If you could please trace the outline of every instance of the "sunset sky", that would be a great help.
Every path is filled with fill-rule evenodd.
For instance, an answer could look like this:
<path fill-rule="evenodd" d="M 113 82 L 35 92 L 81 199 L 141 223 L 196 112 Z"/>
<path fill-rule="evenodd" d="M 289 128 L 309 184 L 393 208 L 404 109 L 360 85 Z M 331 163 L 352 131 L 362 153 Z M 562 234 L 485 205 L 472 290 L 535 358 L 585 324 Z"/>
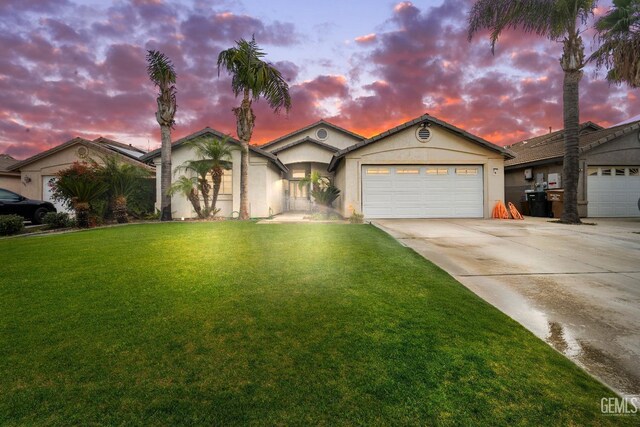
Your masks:
<path fill-rule="evenodd" d="M 498 43 L 495 55 L 491 54 L 487 34 L 480 34 L 469 44 L 465 27 L 470 0 L 438 0 L 409 2 L 350 0 L 325 0 L 321 2 L 273 0 L 209 1 L 122 0 L 113 2 L 92 0 L 1 0 L 0 5 L 0 43 L 3 53 L 0 59 L 0 152 L 22 159 L 79 135 L 90 139 L 103 136 L 151 150 L 159 146 L 160 131 L 154 116 L 156 91 L 146 75 L 145 50 L 158 48 L 173 60 L 178 76 L 178 109 L 173 139 L 209 126 L 235 136 L 235 121 L 231 108 L 237 104 L 226 75 L 217 76 L 217 53 L 233 45 L 235 39 L 255 37 L 270 61 L 280 69 L 290 84 L 293 106 L 289 114 L 272 115 L 263 101 L 254 105 L 257 118 L 253 141 L 260 144 L 323 118 L 365 136 L 371 136 L 426 112 L 502 146 L 562 126 L 560 44 L 515 32 L 506 34 Z M 607 127 L 640 114 L 640 91 L 610 85 L 589 66 L 581 83 L 581 121 L 591 120 Z M 589 30 L 583 34 L 589 55 L 594 34 Z M 611 3 L 604 1 L 596 13 L 601 14 Z"/>

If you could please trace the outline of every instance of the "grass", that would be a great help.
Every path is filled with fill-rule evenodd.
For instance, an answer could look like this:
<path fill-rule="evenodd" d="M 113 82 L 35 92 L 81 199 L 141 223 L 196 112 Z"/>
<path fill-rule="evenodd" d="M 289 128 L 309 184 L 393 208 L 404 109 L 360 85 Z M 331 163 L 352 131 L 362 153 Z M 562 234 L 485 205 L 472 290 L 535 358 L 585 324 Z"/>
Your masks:
<path fill-rule="evenodd" d="M 475 296 L 441 270 L 371 226 L 326 224 L 292 225 L 258 225 L 250 222 L 135 225 L 60 235 L 0 240 L 0 425 L 138 424 L 167 425 L 311 424 L 570 425 L 601 425 L 630 423 L 638 419 L 600 416 L 600 399 L 614 394 L 503 314 Z"/>

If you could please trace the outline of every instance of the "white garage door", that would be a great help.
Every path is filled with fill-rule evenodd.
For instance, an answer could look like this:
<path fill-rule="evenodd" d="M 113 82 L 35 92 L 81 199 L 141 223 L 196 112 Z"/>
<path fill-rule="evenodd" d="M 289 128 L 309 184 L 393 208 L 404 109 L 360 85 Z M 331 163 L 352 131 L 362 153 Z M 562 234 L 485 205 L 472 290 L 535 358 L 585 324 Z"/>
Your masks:
<path fill-rule="evenodd" d="M 626 167 L 589 167 L 587 185 L 588 217 L 640 217 L 639 205 L 640 195 L 640 166 Z"/>
<path fill-rule="evenodd" d="M 363 213 L 367 218 L 462 218 L 483 217 L 483 170 L 481 165 L 408 166 L 372 165 L 362 167 L 362 189 Z"/>
<path fill-rule="evenodd" d="M 58 212 L 64 212 L 71 213 L 71 211 L 64 206 L 63 202 L 53 199 L 53 190 L 51 185 L 55 183 L 57 178 L 54 176 L 43 176 L 43 195 L 42 200 L 51 202 L 55 207 Z"/>

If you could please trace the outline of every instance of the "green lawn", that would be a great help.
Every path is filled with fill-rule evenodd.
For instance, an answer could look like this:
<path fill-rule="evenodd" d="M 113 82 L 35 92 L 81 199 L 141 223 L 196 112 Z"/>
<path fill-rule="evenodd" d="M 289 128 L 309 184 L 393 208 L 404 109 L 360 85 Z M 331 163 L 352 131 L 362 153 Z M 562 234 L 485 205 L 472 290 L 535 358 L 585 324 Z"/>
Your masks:
<path fill-rule="evenodd" d="M 86 424 L 192 424 L 369 425 L 373 424 L 604 425 L 637 421 L 636 417 L 605 417 L 600 414 L 600 399 L 613 394 L 509 318 L 476 297 L 447 274 L 370 225 L 258 225 L 254 223 L 222 222 L 136 225 L 51 236 L 0 240 L 0 425 Z"/>

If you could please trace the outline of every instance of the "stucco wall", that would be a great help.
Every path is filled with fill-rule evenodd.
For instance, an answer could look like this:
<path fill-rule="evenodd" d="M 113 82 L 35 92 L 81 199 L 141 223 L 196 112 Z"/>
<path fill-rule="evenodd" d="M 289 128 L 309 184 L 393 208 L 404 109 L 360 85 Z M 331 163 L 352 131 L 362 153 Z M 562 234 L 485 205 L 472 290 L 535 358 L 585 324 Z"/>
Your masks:
<path fill-rule="evenodd" d="M 20 175 L 14 175 L 4 174 L 0 173 L 0 188 L 1 188 L 21 194 L 23 193 L 23 186 L 21 183 L 21 179 Z"/>
<path fill-rule="evenodd" d="M 361 188 L 361 170 L 363 165 L 384 164 L 470 164 L 482 165 L 484 173 L 484 216 L 489 218 L 496 201 L 504 200 L 504 161 L 502 155 L 436 126 L 431 126 L 432 135 L 431 140 L 426 143 L 419 142 L 415 135 L 417 125 L 399 132 L 348 154 L 342 160 L 338 167 L 336 174 L 336 180 L 342 187 L 341 213 L 346 216 L 350 215 L 350 206 L 358 212 L 362 212 Z"/>
<path fill-rule="evenodd" d="M 304 131 L 296 133 L 274 144 L 264 148 L 266 150 L 270 152 L 293 142 L 298 141 L 307 137 L 317 140 L 321 142 L 335 147 L 339 149 L 342 149 L 355 144 L 362 140 L 328 126 L 318 125 Z M 316 136 L 316 132 L 319 128 L 323 128 L 327 130 L 327 137 L 325 140 L 321 140 Z"/>
<path fill-rule="evenodd" d="M 280 152 L 276 154 L 283 164 L 299 163 L 304 162 L 317 162 L 329 164 L 334 153 L 334 152 L 310 142 L 306 142 Z"/>

